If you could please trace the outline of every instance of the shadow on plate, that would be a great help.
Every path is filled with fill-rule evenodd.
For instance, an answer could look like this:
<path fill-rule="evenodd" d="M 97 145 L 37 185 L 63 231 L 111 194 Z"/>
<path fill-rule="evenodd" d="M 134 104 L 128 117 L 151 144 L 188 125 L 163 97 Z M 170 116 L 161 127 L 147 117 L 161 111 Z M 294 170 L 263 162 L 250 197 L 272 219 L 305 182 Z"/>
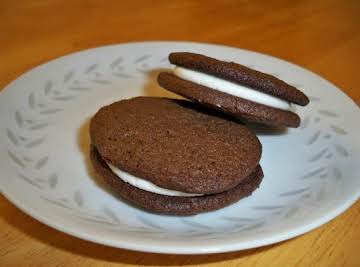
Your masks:
<path fill-rule="evenodd" d="M 167 98 L 183 99 L 182 98 L 182 97 L 163 88 L 157 83 L 157 76 L 158 76 L 160 72 L 168 72 L 169 70 L 170 69 L 158 68 L 158 69 L 154 69 L 146 73 L 147 77 L 147 80 L 144 86 L 143 91 L 143 96 L 168 97 Z"/>
<path fill-rule="evenodd" d="M 247 126 L 258 136 L 280 135 L 284 135 L 288 133 L 288 128 L 286 127 L 278 127 L 270 126 L 254 123 L 246 123 Z"/>

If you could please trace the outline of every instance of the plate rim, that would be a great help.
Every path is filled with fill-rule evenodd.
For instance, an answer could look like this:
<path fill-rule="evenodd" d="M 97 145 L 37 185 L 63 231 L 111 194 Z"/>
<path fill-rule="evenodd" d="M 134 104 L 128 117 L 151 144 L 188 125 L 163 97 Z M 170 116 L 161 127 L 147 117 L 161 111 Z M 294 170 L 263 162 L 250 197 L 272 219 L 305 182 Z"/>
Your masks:
<path fill-rule="evenodd" d="M 135 240 L 129 241 L 119 239 L 115 240 L 107 240 L 94 236 L 90 236 L 87 232 L 78 231 L 81 229 L 72 230 L 71 227 L 64 226 L 56 221 L 50 219 L 43 215 L 35 208 L 27 205 L 13 194 L 9 193 L 4 190 L 4 185 L 0 183 L 0 191 L 5 198 L 26 214 L 47 225 L 57 230 L 78 238 L 108 246 L 145 252 L 151 252 L 169 254 L 203 254 L 227 252 L 248 249 L 273 244 L 299 236 L 316 228 L 332 220 L 341 214 L 354 204 L 360 198 L 360 189 L 353 195 L 347 198 L 341 205 L 337 205 L 319 218 L 296 228 L 291 231 L 278 231 L 277 234 L 272 234 L 270 237 L 237 243 L 232 241 L 226 243 L 226 239 L 222 241 L 222 244 L 218 246 L 214 245 L 204 246 L 200 248 L 196 246 L 183 247 L 167 246 L 161 243 L 150 243 L 146 240 L 140 242 Z M 101 49 L 126 45 L 161 44 L 175 43 L 182 44 L 191 44 L 211 46 L 227 49 L 229 48 L 241 50 L 247 53 L 256 54 L 289 64 L 298 68 L 305 70 L 331 85 L 339 92 L 343 94 L 357 107 L 359 108 L 355 101 L 344 92 L 332 83 L 319 75 L 299 65 L 274 56 L 236 47 L 219 44 L 213 44 L 197 42 L 179 41 L 144 41 L 140 42 L 130 42 L 105 45 L 72 52 L 52 59 L 25 71 L 5 86 L 0 92 L 0 96 L 13 85 L 14 82 L 23 76 L 37 70 L 60 59 L 70 57 L 76 54 L 86 53 Z"/>
<path fill-rule="evenodd" d="M 107 241 L 103 239 L 90 236 L 88 234 L 69 229 L 44 216 L 33 208 L 24 207 L 21 200 L 19 200 L 15 197 L 8 194 L 1 190 L 1 192 L 7 200 L 27 215 L 48 226 L 71 236 L 103 245 L 123 249 L 144 252 L 168 254 L 190 255 L 193 254 L 206 254 L 231 252 L 255 248 L 274 244 L 300 236 L 317 228 L 331 221 L 344 212 L 354 204 L 355 204 L 360 196 L 359 193 L 348 199 L 342 206 L 338 206 L 330 212 L 309 224 L 306 224 L 290 232 L 286 232 L 284 231 L 263 239 L 258 239 L 251 241 L 236 243 L 231 242 L 227 243 L 222 243 L 221 246 L 215 247 L 217 246 L 201 247 L 191 246 L 184 248 L 155 244 L 147 244 L 149 241 L 141 242 L 127 242 L 117 238 L 117 242 Z"/>

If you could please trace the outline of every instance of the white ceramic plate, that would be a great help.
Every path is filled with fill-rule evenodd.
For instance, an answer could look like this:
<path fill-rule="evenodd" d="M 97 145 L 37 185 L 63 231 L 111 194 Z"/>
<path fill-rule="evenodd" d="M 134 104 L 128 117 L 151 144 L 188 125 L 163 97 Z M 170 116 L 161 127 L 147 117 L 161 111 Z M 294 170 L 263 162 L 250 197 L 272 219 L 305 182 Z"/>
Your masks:
<path fill-rule="evenodd" d="M 88 240 L 116 247 L 144 251 L 185 254 L 224 252 L 251 248 L 286 240 L 311 230 L 327 222 L 344 211 L 360 197 L 360 146 L 359 109 L 350 98 L 326 80 L 300 67 L 276 58 L 240 49 L 206 44 L 175 42 L 143 42 L 102 47 L 65 56 L 35 68 L 11 83 L 0 94 L 0 115 L 1 125 L 0 146 L 1 192 L 20 209 L 42 222 L 66 233 Z M 102 106 L 117 100 L 142 95 L 176 96 L 160 88 L 155 81 L 158 69 L 171 67 L 166 56 L 173 51 L 192 51 L 223 59 L 235 61 L 274 75 L 299 88 L 311 97 L 311 104 L 304 108 L 296 108 L 303 120 L 300 129 L 290 129 L 285 134 L 256 129 L 263 146 L 263 156 L 261 162 L 265 176 L 260 188 L 250 197 L 221 210 L 191 217 L 174 217 L 151 214 L 129 205 L 112 195 L 99 179 L 94 176 L 89 161 L 89 147 L 88 126 L 89 118 Z"/>

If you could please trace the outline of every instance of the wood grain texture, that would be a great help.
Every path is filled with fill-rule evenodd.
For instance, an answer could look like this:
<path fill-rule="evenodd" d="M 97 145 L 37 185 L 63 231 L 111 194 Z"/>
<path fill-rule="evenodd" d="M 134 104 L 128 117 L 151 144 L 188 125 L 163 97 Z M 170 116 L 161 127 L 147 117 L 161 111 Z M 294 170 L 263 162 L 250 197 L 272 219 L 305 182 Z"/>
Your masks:
<path fill-rule="evenodd" d="M 303 66 L 324 77 L 342 89 L 359 104 L 360 98 L 358 66 L 360 59 L 360 1 L 222 1 L 59 1 L 0 1 L 0 89 L 24 72 L 39 64 L 68 53 L 102 45 L 143 40 L 187 40 L 229 45 L 273 55 Z M 170 265 L 207 266 L 360 266 L 360 257 L 358 253 L 360 242 L 360 201 L 346 212 L 329 223 L 309 233 L 294 239 L 266 247 L 233 253 L 193 256 L 165 255 L 143 253 L 111 248 L 81 240 L 52 229 L 24 214 L 0 195 L 0 266 L 134 266 L 139 265 L 162 266 Z"/>

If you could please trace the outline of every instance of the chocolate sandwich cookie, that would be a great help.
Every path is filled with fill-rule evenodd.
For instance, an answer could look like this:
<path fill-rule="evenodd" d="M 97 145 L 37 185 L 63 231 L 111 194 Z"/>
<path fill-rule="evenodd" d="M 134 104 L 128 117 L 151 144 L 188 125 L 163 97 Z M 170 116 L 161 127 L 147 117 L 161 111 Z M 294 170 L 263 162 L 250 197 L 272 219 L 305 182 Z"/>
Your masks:
<path fill-rule="evenodd" d="M 309 101 L 308 97 L 303 93 L 294 87 L 271 75 L 257 71 L 236 63 L 222 61 L 199 54 L 183 52 L 169 54 L 169 61 L 176 66 L 172 73 L 160 73 L 158 77 L 159 84 L 166 89 L 207 106 L 232 115 L 245 121 L 260 123 L 276 126 L 298 127 L 300 124 L 300 117 L 295 113 L 291 111 L 291 104 L 295 104 L 303 106 L 307 105 Z"/>
<path fill-rule="evenodd" d="M 133 99 L 116 102 L 99 110 L 92 119 L 90 125 L 90 133 L 92 144 L 91 156 L 93 164 L 98 173 L 125 199 L 143 208 L 156 212 L 169 214 L 188 215 L 217 209 L 228 205 L 249 194 L 258 187 L 263 176 L 259 162 L 261 155 L 261 145 L 258 139 L 248 128 L 229 119 L 218 117 L 195 103 L 184 100 L 178 100 L 148 97 L 138 97 Z"/>

